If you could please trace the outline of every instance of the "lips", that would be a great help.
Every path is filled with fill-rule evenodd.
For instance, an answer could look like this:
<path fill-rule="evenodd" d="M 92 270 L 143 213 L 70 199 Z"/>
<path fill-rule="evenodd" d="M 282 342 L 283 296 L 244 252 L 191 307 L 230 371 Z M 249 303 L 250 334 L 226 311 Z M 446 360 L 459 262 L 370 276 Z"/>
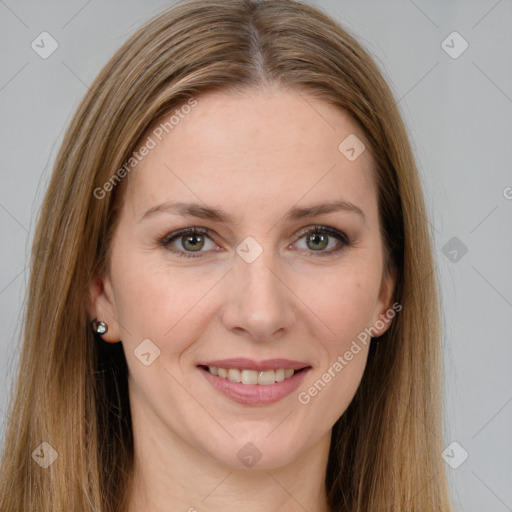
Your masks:
<path fill-rule="evenodd" d="M 209 366 L 208 369 L 211 374 L 222 378 L 226 378 L 233 382 L 240 382 L 247 385 L 270 385 L 284 380 L 293 376 L 296 370 L 282 368 L 274 370 L 267 370 L 261 371 L 244 369 L 215 367 Z"/>
<path fill-rule="evenodd" d="M 197 365 L 201 372 L 210 384 L 224 395 L 237 402 L 246 405 L 264 405 L 273 403 L 285 397 L 295 390 L 311 367 L 307 363 L 288 359 L 272 359 L 259 362 L 242 358 L 206 361 Z"/>
<path fill-rule="evenodd" d="M 297 370 L 305 368 L 309 366 L 307 362 L 301 362 L 296 360 L 282 359 L 270 359 L 258 362 L 250 359 L 242 358 L 233 358 L 227 359 L 201 362 L 198 366 L 208 366 L 220 368 L 231 368 L 253 370 L 260 371 L 281 369 L 280 368 Z"/>

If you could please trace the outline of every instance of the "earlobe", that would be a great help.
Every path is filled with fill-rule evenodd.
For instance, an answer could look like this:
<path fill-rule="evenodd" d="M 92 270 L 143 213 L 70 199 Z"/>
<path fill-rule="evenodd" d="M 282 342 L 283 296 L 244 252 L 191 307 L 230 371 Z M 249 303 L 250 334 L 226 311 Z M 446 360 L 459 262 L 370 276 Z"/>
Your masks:
<path fill-rule="evenodd" d="M 98 276 L 89 284 L 86 302 L 87 302 L 86 308 L 91 322 L 91 329 L 97 334 L 101 336 L 104 341 L 111 343 L 115 343 L 120 341 L 120 329 L 117 320 L 117 313 L 112 286 L 110 280 L 105 276 Z"/>

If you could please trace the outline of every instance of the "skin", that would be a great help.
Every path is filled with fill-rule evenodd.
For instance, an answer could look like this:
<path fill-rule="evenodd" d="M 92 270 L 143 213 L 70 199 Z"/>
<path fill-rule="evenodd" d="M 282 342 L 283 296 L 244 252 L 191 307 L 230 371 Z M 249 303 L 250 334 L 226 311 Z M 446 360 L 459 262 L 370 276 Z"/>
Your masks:
<path fill-rule="evenodd" d="M 170 510 L 247 511 L 327 511 L 324 483 L 332 427 L 351 402 L 365 369 L 368 344 L 306 405 L 299 403 L 298 393 L 311 387 L 349 348 L 359 333 L 373 325 L 390 308 L 395 275 L 385 274 L 372 158 L 368 149 L 351 162 L 337 148 L 350 133 L 365 141 L 362 130 L 342 112 L 310 95 L 274 87 L 245 90 L 237 94 L 217 92 L 198 97 L 198 105 L 145 157 L 130 176 L 124 203 L 111 249 L 109 270 L 92 284 L 90 314 L 108 323 L 107 341 L 122 341 L 129 368 L 129 388 L 135 444 L 135 478 L 129 511 L 161 512 Z M 298 390 L 274 404 L 254 407 L 236 403 L 215 390 L 196 366 L 199 362 L 233 357 L 254 359 L 287 358 L 306 362 L 312 367 Z M 210 228 L 198 258 L 184 258 L 158 243 L 163 236 L 186 227 Z M 222 209 L 234 218 L 226 223 L 161 211 L 143 217 L 147 210 L 168 201 L 190 201 Z M 287 222 L 284 218 L 289 209 L 342 199 L 355 204 L 364 212 L 364 219 L 354 212 L 340 211 Z M 329 236 L 329 245 L 317 251 L 302 231 L 312 225 L 328 226 L 348 234 L 348 246 Z M 264 251 L 253 263 L 247 263 L 235 250 L 248 235 L 254 238 Z M 146 367 L 133 352 L 147 338 L 161 351 L 159 357 Z M 242 464 L 236 453 L 251 442 L 263 456 L 250 470 Z M 179 237 L 169 247 L 186 252 Z M 342 250 L 323 256 L 318 253 L 338 247 Z M 378 334 L 389 328 L 388 320 Z"/>

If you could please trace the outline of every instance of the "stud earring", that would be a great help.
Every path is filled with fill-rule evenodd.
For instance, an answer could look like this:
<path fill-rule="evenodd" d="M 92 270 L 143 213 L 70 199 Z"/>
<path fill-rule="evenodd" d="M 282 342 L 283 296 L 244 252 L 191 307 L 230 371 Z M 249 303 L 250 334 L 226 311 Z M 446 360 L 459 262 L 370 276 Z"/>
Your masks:
<path fill-rule="evenodd" d="M 106 322 L 102 321 L 97 321 L 96 319 L 92 322 L 93 328 L 95 333 L 101 336 L 108 332 L 108 328 Z"/>

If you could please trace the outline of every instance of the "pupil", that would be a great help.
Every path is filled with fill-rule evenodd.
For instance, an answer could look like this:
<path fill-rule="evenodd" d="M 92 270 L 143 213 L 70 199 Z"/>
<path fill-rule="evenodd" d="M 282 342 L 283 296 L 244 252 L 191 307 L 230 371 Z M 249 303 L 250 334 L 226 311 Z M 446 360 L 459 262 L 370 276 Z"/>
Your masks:
<path fill-rule="evenodd" d="M 311 242 L 314 244 L 320 244 L 320 247 L 313 247 L 313 249 L 317 250 L 318 248 L 322 249 L 326 247 L 328 242 L 327 243 L 327 239 L 326 235 L 322 234 L 314 234 L 309 236 L 309 242 Z"/>
<path fill-rule="evenodd" d="M 202 248 L 201 244 L 203 243 L 202 236 L 200 235 L 190 235 L 188 236 L 187 236 L 182 244 L 185 249 L 189 249 L 193 251 L 196 251 Z M 186 247 L 188 246 L 185 244 L 190 244 L 190 247 Z"/>

